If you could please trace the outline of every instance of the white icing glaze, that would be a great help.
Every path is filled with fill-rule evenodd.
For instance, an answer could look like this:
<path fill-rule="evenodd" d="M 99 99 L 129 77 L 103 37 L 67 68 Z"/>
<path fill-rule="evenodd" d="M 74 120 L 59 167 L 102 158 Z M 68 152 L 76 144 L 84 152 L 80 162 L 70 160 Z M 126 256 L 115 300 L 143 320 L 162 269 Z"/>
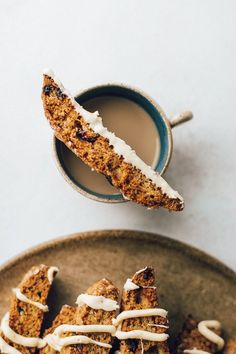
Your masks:
<path fill-rule="evenodd" d="M 53 334 L 59 336 L 63 333 L 69 332 L 78 333 L 78 332 L 85 333 L 107 333 L 114 334 L 116 330 L 115 326 L 111 325 L 71 325 L 65 324 L 59 326 L 54 330 Z"/>
<path fill-rule="evenodd" d="M 113 324 L 113 325 L 118 326 L 117 330 L 115 334 L 116 337 L 121 340 L 130 339 L 132 338 L 153 341 L 161 342 L 167 340 L 169 336 L 165 333 L 154 333 L 143 330 L 133 330 L 125 332 L 121 330 L 122 323 L 125 319 L 141 317 L 156 316 L 160 316 L 166 318 L 167 314 L 167 311 L 163 309 L 152 308 L 152 309 L 133 310 L 125 311 L 121 312 L 117 317 L 117 318 L 112 320 Z"/>
<path fill-rule="evenodd" d="M 140 343 L 141 341 L 141 354 L 145 353 L 144 352 L 144 347 L 142 339 L 141 339 Z"/>
<path fill-rule="evenodd" d="M 139 270 L 134 274 L 139 274 L 145 271 L 148 267 L 147 266 L 144 268 Z"/>
<path fill-rule="evenodd" d="M 79 295 L 76 301 L 76 303 L 79 307 L 85 304 L 92 308 L 97 310 L 100 309 L 104 310 L 105 311 L 114 311 L 120 308 L 117 302 L 111 299 L 107 298 L 106 298 L 103 296 L 99 296 L 84 294 L 80 294 L 82 295 Z"/>
<path fill-rule="evenodd" d="M 124 285 L 124 290 L 128 291 L 140 289 L 139 288 L 147 289 L 149 288 L 156 289 L 156 287 L 154 286 L 138 286 L 137 284 L 133 283 L 131 279 L 129 277 Z"/>
<path fill-rule="evenodd" d="M 184 350 L 184 353 L 189 354 L 209 354 L 211 353 L 201 350 L 199 350 L 195 348 L 193 349 L 188 349 Z"/>
<path fill-rule="evenodd" d="M 11 354 L 21 354 L 21 352 L 16 349 L 8 344 L 8 342 L 7 344 L 1 336 L 0 338 L 0 353 Z"/>
<path fill-rule="evenodd" d="M 106 343 L 99 342 L 93 340 L 87 336 L 83 335 L 78 335 L 65 337 L 61 338 L 60 336 L 64 333 L 68 332 L 79 333 L 77 332 L 84 333 L 109 333 L 114 336 L 116 329 L 113 325 L 71 325 L 65 324 L 57 327 L 52 334 L 48 334 L 44 339 L 50 347 L 54 348 L 57 351 L 59 351 L 65 346 L 82 343 L 83 344 L 95 344 L 102 347 L 111 348 L 112 346 Z"/>
<path fill-rule="evenodd" d="M 56 267 L 53 266 L 49 268 L 47 274 L 48 280 L 51 285 L 52 283 L 54 278 L 57 273 L 58 273 L 59 269 Z"/>
<path fill-rule="evenodd" d="M 41 348 L 45 346 L 45 341 L 40 338 L 32 337 L 25 337 L 21 335 L 20 335 L 12 330 L 9 325 L 9 313 L 6 313 L 2 319 L 1 324 L 1 329 L 3 333 L 11 342 L 27 347 L 34 347 Z"/>
<path fill-rule="evenodd" d="M 169 327 L 169 326 L 158 324 L 148 324 L 148 326 L 153 327 L 158 327 L 168 329 Z"/>
<path fill-rule="evenodd" d="M 43 305 L 42 303 L 34 301 L 28 298 L 21 292 L 19 288 L 13 288 L 12 290 L 18 300 L 28 303 L 38 308 L 44 312 L 48 312 L 49 310 L 47 305 Z"/>
<path fill-rule="evenodd" d="M 60 337 L 55 335 L 50 334 L 45 337 L 47 344 L 55 350 L 60 352 L 62 348 L 69 345 L 80 344 L 93 344 L 106 348 L 111 348 L 113 347 L 109 344 L 105 343 L 96 341 L 91 338 L 87 336 L 83 335 L 70 336 L 61 338 Z"/>
<path fill-rule="evenodd" d="M 148 289 L 148 288 L 152 289 L 156 289 L 156 286 L 142 286 L 143 289 Z"/>
<path fill-rule="evenodd" d="M 132 330 L 127 332 L 121 331 L 121 325 L 120 325 L 117 330 L 115 335 L 119 340 L 134 339 L 141 339 L 151 341 L 161 342 L 166 341 L 169 337 L 169 335 L 165 333 L 154 333 L 143 330 Z"/>
<path fill-rule="evenodd" d="M 113 324 L 113 325 L 117 326 L 123 321 L 126 319 L 133 318 L 141 317 L 156 316 L 160 316 L 166 318 L 167 316 L 167 311 L 163 309 L 159 308 L 152 308 L 150 309 L 132 310 L 124 311 L 120 313 L 117 317 L 117 318 L 112 320 Z"/>
<path fill-rule="evenodd" d="M 221 325 L 219 321 L 213 320 L 207 320 L 199 322 L 198 327 L 199 332 L 212 343 L 216 344 L 219 351 L 224 347 L 224 342 L 223 338 L 222 338 L 211 330 L 212 329 L 220 329 L 221 327 Z"/>
<path fill-rule="evenodd" d="M 124 285 L 124 290 L 128 291 L 133 290 L 139 289 L 139 286 L 132 282 L 132 281 L 129 277 L 126 281 L 126 283 Z"/>
<path fill-rule="evenodd" d="M 109 132 L 107 128 L 103 126 L 102 119 L 99 115 L 97 111 L 93 113 L 89 112 L 79 105 L 72 96 L 63 86 L 59 80 L 55 77 L 54 73 L 50 70 L 46 69 L 43 73 L 48 76 L 52 78 L 56 83 L 64 94 L 68 96 L 71 100 L 75 109 L 85 120 L 90 126 L 93 131 L 98 134 L 109 140 L 109 144 L 113 146 L 115 151 L 119 156 L 123 156 L 125 162 L 130 163 L 138 169 L 158 187 L 170 198 L 177 199 L 177 198 L 184 204 L 183 198 L 179 194 L 178 192 L 173 190 L 163 178 L 149 166 L 137 156 L 134 150 L 121 139 L 115 136 L 115 133 Z"/>

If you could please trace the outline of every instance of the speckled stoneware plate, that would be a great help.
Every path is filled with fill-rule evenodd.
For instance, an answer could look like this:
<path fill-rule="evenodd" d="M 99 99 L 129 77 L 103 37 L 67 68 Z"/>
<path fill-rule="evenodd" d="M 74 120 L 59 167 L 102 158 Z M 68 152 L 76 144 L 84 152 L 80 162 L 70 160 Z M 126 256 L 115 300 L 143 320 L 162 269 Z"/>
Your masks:
<path fill-rule="evenodd" d="M 0 312 L 1 316 L 7 311 L 11 288 L 15 286 L 28 268 L 35 264 L 43 263 L 58 266 L 60 270 L 51 293 L 49 302 L 51 311 L 46 320 L 47 326 L 54 315 L 58 312 L 61 305 L 65 303 L 73 305 L 79 293 L 84 292 L 88 286 L 100 278 L 108 276 L 121 290 L 125 280 L 137 270 L 147 265 L 153 266 L 156 271 L 160 304 L 163 308 L 168 309 L 171 328 L 170 332 L 173 338 L 178 332 L 186 315 L 192 313 L 198 320 L 205 319 L 217 319 L 221 321 L 226 336 L 236 334 L 236 273 L 231 270 L 213 258 L 193 248 L 165 237 L 148 233 L 128 230 L 108 230 L 74 234 L 39 246 L 26 252 L 7 263 L 0 270 Z"/>

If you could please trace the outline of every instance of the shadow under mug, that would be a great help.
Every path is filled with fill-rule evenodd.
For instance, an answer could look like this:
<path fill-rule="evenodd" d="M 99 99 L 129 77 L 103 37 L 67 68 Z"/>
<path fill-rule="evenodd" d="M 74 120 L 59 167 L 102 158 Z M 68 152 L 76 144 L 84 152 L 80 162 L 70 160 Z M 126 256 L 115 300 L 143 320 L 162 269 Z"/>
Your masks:
<path fill-rule="evenodd" d="M 96 86 L 85 90 L 76 95 L 75 99 L 79 104 L 83 106 L 83 104 L 91 99 L 104 96 L 109 96 L 122 97 L 130 100 L 138 104 L 147 112 L 154 123 L 159 134 L 160 140 L 160 156 L 154 168 L 161 176 L 164 173 L 168 166 L 172 155 L 173 147 L 172 128 L 193 118 L 193 115 L 191 111 L 187 111 L 180 114 L 171 120 L 167 119 L 166 115 L 162 109 L 152 98 L 142 91 L 140 90 L 124 84 L 103 84 L 105 85 Z M 120 192 L 113 194 L 104 194 L 98 193 L 89 189 L 84 185 L 77 182 L 70 173 L 63 160 L 63 152 L 64 144 L 54 136 L 53 143 L 53 150 L 57 165 L 61 173 L 65 179 L 76 191 L 89 198 L 97 201 L 111 203 L 118 203 L 127 201 Z"/>

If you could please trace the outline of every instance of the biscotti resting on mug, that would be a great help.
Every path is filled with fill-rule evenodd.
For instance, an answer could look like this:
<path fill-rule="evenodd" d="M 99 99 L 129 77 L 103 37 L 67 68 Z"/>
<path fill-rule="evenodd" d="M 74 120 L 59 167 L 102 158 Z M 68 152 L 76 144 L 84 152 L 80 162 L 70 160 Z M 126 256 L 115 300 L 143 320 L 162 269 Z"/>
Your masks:
<path fill-rule="evenodd" d="M 104 175 L 114 187 L 118 188 L 126 199 L 130 200 L 143 205 L 149 208 L 156 208 L 163 207 L 173 211 L 179 211 L 183 209 L 184 205 L 183 199 L 177 192 L 173 190 L 163 178 L 149 166 L 144 163 L 136 154 L 134 150 L 122 140 L 117 137 L 103 126 L 101 118 L 97 112 L 91 113 L 87 111 L 80 106 L 56 78 L 51 71 L 45 71 L 42 93 L 42 97 L 45 114 L 57 138 L 66 144 L 66 146 L 80 158 L 92 169 Z"/>

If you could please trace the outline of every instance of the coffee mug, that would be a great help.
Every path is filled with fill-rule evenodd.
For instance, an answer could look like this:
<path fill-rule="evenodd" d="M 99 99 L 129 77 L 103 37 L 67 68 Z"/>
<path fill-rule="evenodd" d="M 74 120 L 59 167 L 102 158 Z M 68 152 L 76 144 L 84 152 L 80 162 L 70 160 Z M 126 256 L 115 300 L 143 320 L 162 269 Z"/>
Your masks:
<path fill-rule="evenodd" d="M 148 95 L 140 90 L 124 84 L 113 84 L 105 84 L 89 88 L 76 95 L 75 99 L 79 104 L 83 106 L 83 104 L 91 99 L 106 96 L 113 96 L 125 98 L 134 102 L 143 108 L 148 114 L 153 121 L 159 134 L 160 140 L 160 154 L 156 165 L 152 167 L 161 175 L 165 172 L 169 164 L 172 155 L 173 145 L 172 128 L 176 126 L 192 119 L 193 115 L 191 111 L 186 111 L 178 115 L 170 121 L 158 103 Z M 57 165 L 65 180 L 77 191 L 83 195 L 94 200 L 102 202 L 113 203 L 125 202 L 127 201 L 118 190 L 117 193 L 109 194 L 104 194 L 98 193 L 87 188 L 86 185 L 83 185 L 75 180 L 65 165 L 62 152 L 65 145 L 54 136 L 53 143 L 53 150 Z"/>

